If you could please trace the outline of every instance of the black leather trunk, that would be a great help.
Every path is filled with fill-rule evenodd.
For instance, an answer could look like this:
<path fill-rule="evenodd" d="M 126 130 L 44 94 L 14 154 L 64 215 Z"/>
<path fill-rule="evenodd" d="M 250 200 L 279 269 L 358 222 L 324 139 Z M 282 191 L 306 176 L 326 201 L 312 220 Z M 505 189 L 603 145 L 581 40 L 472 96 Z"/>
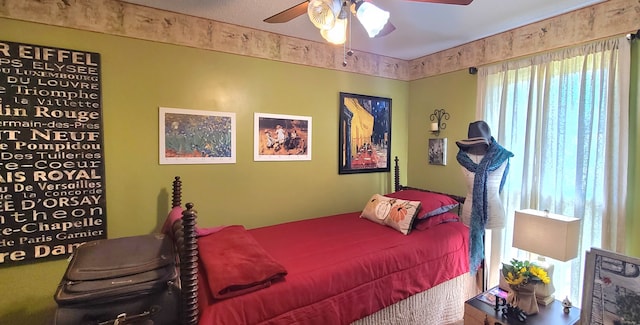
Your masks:
<path fill-rule="evenodd" d="M 162 234 L 148 235 L 93 241 L 78 247 L 71 260 L 54 296 L 58 306 L 55 319 L 55 325 L 80 324 L 179 324 L 180 294 L 174 247 L 170 239 Z"/>

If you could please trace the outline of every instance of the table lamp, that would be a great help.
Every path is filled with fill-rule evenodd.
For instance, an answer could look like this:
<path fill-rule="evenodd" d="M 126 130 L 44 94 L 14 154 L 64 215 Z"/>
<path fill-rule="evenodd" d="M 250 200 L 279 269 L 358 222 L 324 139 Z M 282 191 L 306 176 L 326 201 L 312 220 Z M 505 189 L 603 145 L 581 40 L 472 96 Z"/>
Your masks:
<path fill-rule="evenodd" d="M 551 281 L 548 285 L 538 284 L 536 288 L 536 297 L 539 304 L 547 305 L 554 301 L 554 296 L 555 288 L 553 284 L 553 275 L 554 265 L 545 259 L 547 257 L 560 261 L 565 262 L 577 257 L 580 227 L 580 219 L 532 209 L 515 211 L 513 237 L 513 247 L 538 255 L 538 259 L 532 262 L 546 270 Z"/>

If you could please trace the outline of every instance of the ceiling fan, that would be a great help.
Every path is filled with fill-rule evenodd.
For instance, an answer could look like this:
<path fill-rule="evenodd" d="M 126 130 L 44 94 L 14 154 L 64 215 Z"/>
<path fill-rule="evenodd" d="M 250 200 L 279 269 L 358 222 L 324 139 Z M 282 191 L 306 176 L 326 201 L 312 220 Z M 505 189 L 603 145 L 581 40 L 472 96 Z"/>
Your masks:
<path fill-rule="evenodd" d="M 264 22 L 271 23 L 284 23 L 307 13 L 313 24 L 320 29 L 323 37 L 334 44 L 342 44 L 346 35 L 346 22 L 350 12 L 357 17 L 368 33 L 370 37 L 382 37 L 392 32 L 395 28 L 392 23 L 388 22 L 389 17 L 389 13 L 373 5 L 370 1 L 360 0 L 307 0 L 265 19 Z M 443 4 L 466 5 L 470 4 L 474 0 L 405 0 L 407 1 L 437 3 Z M 332 33 L 339 36 L 339 41 L 333 41 L 326 36 Z"/>

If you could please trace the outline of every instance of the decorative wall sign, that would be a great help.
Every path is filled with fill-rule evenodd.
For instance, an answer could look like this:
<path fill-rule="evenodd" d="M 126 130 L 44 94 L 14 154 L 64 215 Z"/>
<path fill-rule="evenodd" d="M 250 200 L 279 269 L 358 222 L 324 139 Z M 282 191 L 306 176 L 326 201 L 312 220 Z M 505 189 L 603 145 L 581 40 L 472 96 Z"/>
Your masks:
<path fill-rule="evenodd" d="M 339 128 L 339 174 L 344 174 L 378 172 L 390 172 L 391 136 L 391 99 L 379 97 L 345 93 L 340 92 L 339 116 L 340 114 Z"/>
<path fill-rule="evenodd" d="M 160 164 L 203 164 L 236 163 L 236 118 L 235 113 L 195 110 L 180 109 L 160 107 L 159 124 Z"/>
<path fill-rule="evenodd" d="M 96 53 L 11 42 L 0 41 L 0 266 L 13 265 L 68 256 L 81 243 L 92 240 L 106 238 L 106 211 L 101 100 L 100 55 Z"/>
<path fill-rule="evenodd" d="M 254 113 L 254 161 L 268 161 L 311 160 L 311 152 L 312 118 L 304 116 L 283 115 L 277 114 Z"/>

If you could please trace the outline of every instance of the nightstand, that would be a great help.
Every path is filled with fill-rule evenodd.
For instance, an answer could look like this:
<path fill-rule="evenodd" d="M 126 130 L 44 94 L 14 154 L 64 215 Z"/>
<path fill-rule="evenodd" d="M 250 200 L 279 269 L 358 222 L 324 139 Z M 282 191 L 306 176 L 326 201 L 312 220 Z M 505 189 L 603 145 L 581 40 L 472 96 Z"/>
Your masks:
<path fill-rule="evenodd" d="M 510 321 L 502 317 L 502 312 L 494 310 L 494 306 L 480 300 L 479 295 L 466 301 L 464 308 L 464 325 L 520 325 L 524 324 L 531 325 L 572 325 L 578 323 L 580 315 L 580 309 L 572 306 L 569 313 L 565 314 L 560 301 L 556 300 L 546 306 L 539 304 L 539 313 L 528 316 L 525 323 L 514 321 Z"/>

